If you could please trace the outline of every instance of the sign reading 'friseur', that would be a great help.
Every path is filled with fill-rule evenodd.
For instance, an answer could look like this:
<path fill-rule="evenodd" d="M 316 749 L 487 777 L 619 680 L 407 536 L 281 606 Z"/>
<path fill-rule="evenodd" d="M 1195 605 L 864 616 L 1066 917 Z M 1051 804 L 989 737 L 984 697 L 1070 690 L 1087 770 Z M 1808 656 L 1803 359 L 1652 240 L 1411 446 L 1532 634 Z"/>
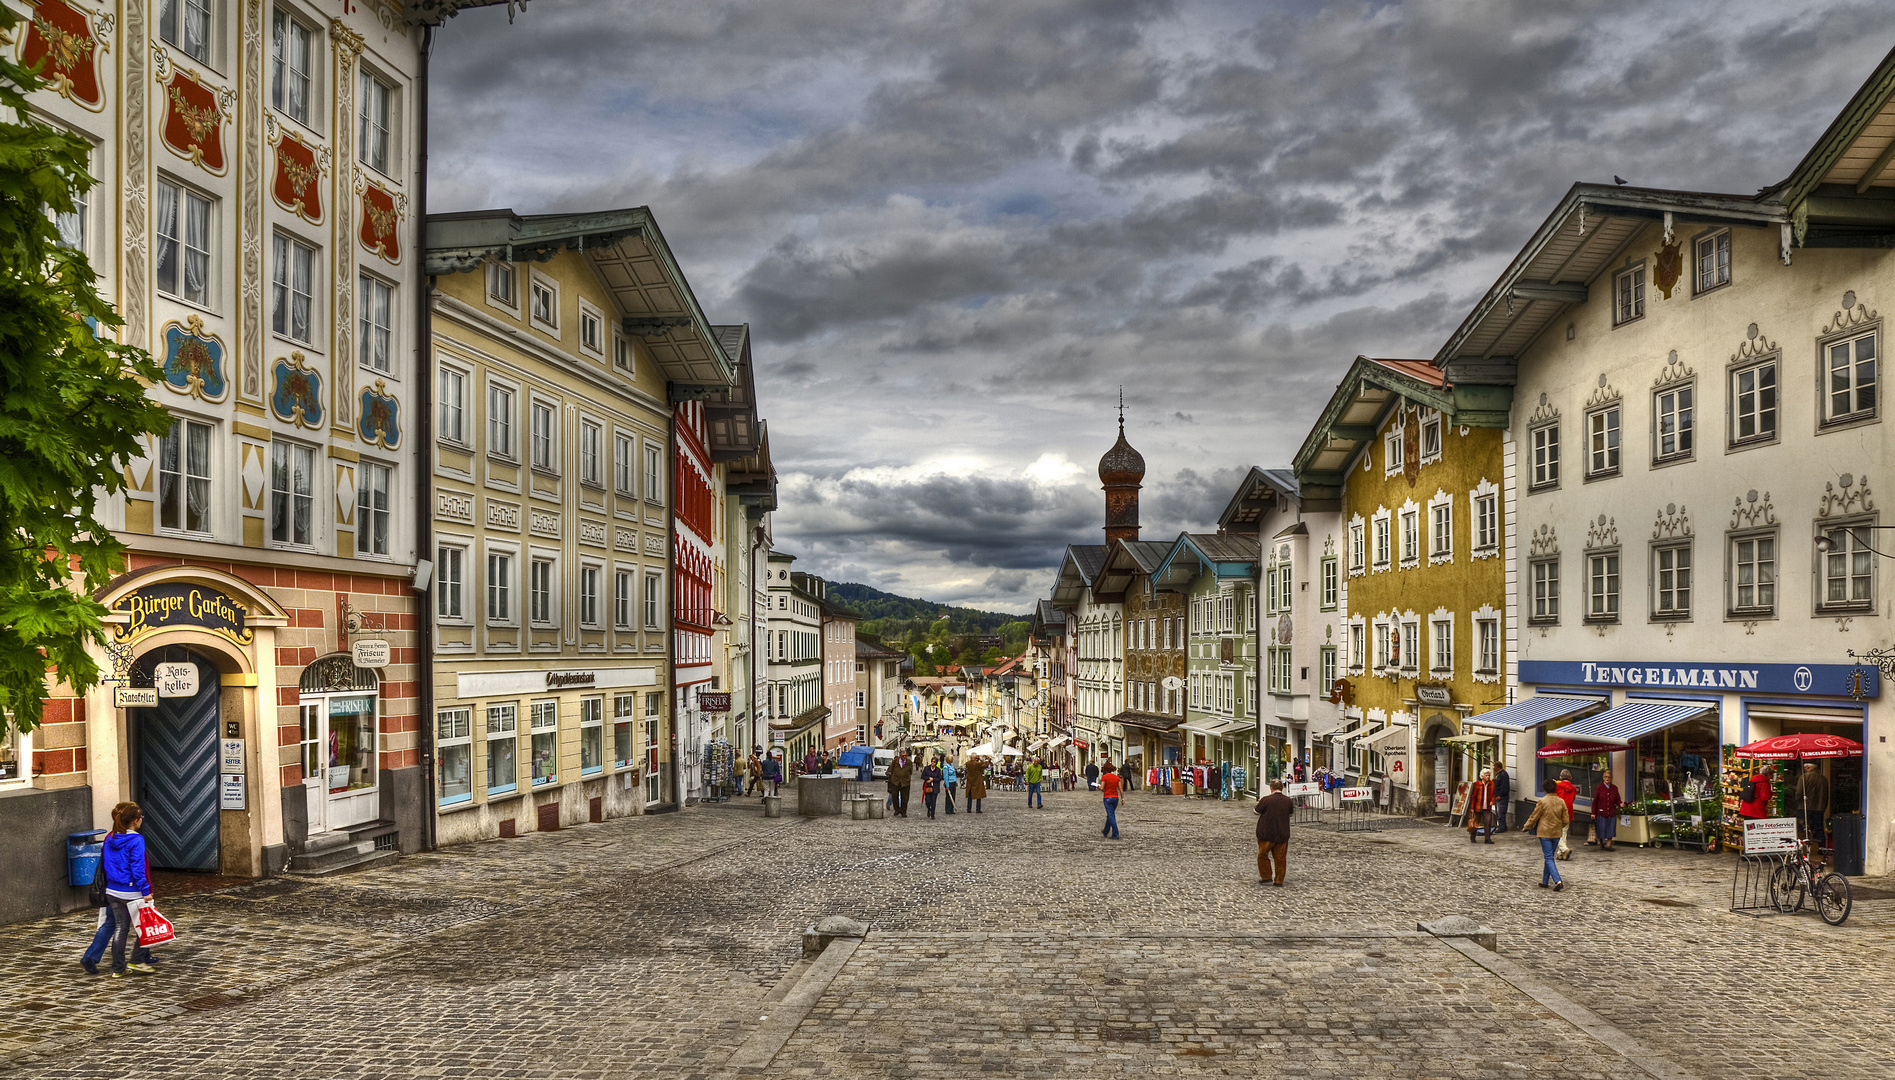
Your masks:
<path fill-rule="evenodd" d="M 126 623 L 114 627 L 115 640 L 125 641 L 160 630 L 186 628 L 210 631 L 246 645 L 252 641 L 252 631 L 245 626 L 246 608 L 240 602 L 213 588 L 183 583 L 160 583 L 128 594 L 117 601 L 114 610 L 127 616 Z"/>

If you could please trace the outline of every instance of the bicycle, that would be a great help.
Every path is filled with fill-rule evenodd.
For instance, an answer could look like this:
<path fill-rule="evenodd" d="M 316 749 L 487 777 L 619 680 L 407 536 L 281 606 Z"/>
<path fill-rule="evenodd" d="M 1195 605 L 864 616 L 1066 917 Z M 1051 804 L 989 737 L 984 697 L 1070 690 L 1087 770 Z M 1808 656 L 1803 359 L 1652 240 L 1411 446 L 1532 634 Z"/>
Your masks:
<path fill-rule="evenodd" d="M 1813 865 L 1806 851 L 1799 845 L 1796 854 L 1772 872 L 1769 885 L 1771 903 L 1780 912 L 1791 913 L 1801 909 L 1806 897 L 1813 900 L 1817 914 L 1829 925 L 1841 925 L 1852 911 L 1852 899 L 1848 880 L 1838 873 L 1818 874 L 1819 866 Z"/>

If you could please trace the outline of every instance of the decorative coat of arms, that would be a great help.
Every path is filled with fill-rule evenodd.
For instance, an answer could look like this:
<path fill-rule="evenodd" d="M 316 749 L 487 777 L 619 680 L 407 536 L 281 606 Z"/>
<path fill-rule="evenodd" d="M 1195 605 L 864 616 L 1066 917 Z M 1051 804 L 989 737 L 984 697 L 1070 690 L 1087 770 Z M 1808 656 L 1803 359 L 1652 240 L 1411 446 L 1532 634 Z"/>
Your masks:
<path fill-rule="evenodd" d="M 398 220 L 405 215 L 406 196 L 398 197 L 371 182 L 364 181 L 361 188 L 361 223 L 359 233 L 362 246 L 392 263 L 398 263 L 401 258 Z"/>
<path fill-rule="evenodd" d="M 1683 274 L 1682 241 L 1674 241 L 1662 245 L 1655 256 L 1655 262 L 1653 283 L 1665 299 L 1669 299 Z"/>
<path fill-rule="evenodd" d="M 309 366 L 306 356 L 301 351 L 293 351 L 288 358 L 278 358 L 273 367 L 273 392 L 271 398 L 271 410 L 281 419 L 310 429 L 319 429 L 323 423 L 322 384 L 320 372 Z"/>
<path fill-rule="evenodd" d="M 200 316 L 190 315 L 182 325 L 174 321 L 165 326 L 162 337 L 164 344 L 163 380 L 171 389 L 208 402 L 221 402 L 228 386 L 223 368 L 224 346 L 216 336 L 206 333 Z"/>
<path fill-rule="evenodd" d="M 364 441 L 392 450 L 398 447 L 400 440 L 399 417 L 399 401 L 387 392 L 384 380 L 377 379 L 373 387 L 361 390 L 358 431 Z"/>
<path fill-rule="evenodd" d="M 323 213 L 320 178 L 326 170 L 328 150 L 324 148 L 320 153 L 293 133 L 285 130 L 275 144 L 275 169 L 271 187 L 273 198 L 283 207 L 293 211 L 312 224 L 320 223 Z"/>
<path fill-rule="evenodd" d="M 98 70 L 99 54 L 108 50 L 114 16 L 92 13 L 61 0 L 38 0 L 27 27 L 20 55 L 21 63 L 28 67 L 45 62 L 40 72 L 55 93 L 91 111 L 101 111 L 104 105 Z"/>
<path fill-rule="evenodd" d="M 227 115 L 233 111 L 230 91 L 211 88 L 185 69 L 173 65 L 167 53 L 155 47 L 154 76 L 161 85 L 165 112 L 160 134 L 167 148 L 216 175 L 223 175 L 228 167 L 221 135 Z"/>

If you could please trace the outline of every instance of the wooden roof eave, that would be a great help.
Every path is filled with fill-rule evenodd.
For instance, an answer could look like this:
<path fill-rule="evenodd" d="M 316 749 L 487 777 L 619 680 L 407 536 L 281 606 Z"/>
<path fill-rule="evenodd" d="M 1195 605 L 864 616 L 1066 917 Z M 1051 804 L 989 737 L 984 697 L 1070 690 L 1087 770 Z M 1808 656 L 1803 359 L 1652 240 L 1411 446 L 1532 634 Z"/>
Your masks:
<path fill-rule="evenodd" d="M 1811 195 L 1895 93 L 1895 49 L 1891 49 L 1785 180 L 1765 192 L 1787 207 L 1795 207 Z M 1886 155 L 1879 160 L 1884 170 L 1890 165 Z M 1857 190 L 1866 190 L 1867 183 Z M 1876 177 L 1867 178 L 1870 184 Z"/>

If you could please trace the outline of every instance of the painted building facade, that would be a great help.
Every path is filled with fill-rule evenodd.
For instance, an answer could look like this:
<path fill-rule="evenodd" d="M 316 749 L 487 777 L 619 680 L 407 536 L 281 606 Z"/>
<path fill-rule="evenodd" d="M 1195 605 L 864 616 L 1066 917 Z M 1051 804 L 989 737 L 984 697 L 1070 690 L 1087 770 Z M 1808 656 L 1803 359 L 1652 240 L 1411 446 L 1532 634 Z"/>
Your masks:
<path fill-rule="evenodd" d="M 1186 597 L 1179 587 L 1159 588 L 1158 572 L 1173 545 L 1162 541 L 1120 540 L 1110 546 L 1100 576 L 1099 587 L 1121 597 L 1126 620 L 1125 669 L 1125 707 L 1111 719 L 1124 733 L 1122 746 L 1115 747 L 1114 762 L 1129 760 L 1147 769 L 1180 758 L 1184 752 L 1180 729 L 1187 719 Z"/>
<path fill-rule="evenodd" d="M 829 711 L 824 723 L 824 744 L 829 750 L 868 742 L 866 729 L 859 723 L 856 699 L 857 684 L 855 631 L 860 618 L 825 601 L 821 608 L 822 701 Z"/>
<path fill-rule="evenodd" d="M 1175 540 L 1159 569 L 1159 579 L 1182 592 L 1186 609 L 1186 719 L 1182 731 L 1182 764 L 1244 771 L 1243 778 L 1230 775 L 1237 791 L 1253 789 L 1260 764 L 1256 737 L 1258 712 L 1254 681 L 1257 670 L 1255 593 L 1260 553 L 1255 538 L 1239 534 L 1185 534 Z M 1205 789 L 1217 794 L 1224 789 L 1221 774 L 1217 785 Z"/>

